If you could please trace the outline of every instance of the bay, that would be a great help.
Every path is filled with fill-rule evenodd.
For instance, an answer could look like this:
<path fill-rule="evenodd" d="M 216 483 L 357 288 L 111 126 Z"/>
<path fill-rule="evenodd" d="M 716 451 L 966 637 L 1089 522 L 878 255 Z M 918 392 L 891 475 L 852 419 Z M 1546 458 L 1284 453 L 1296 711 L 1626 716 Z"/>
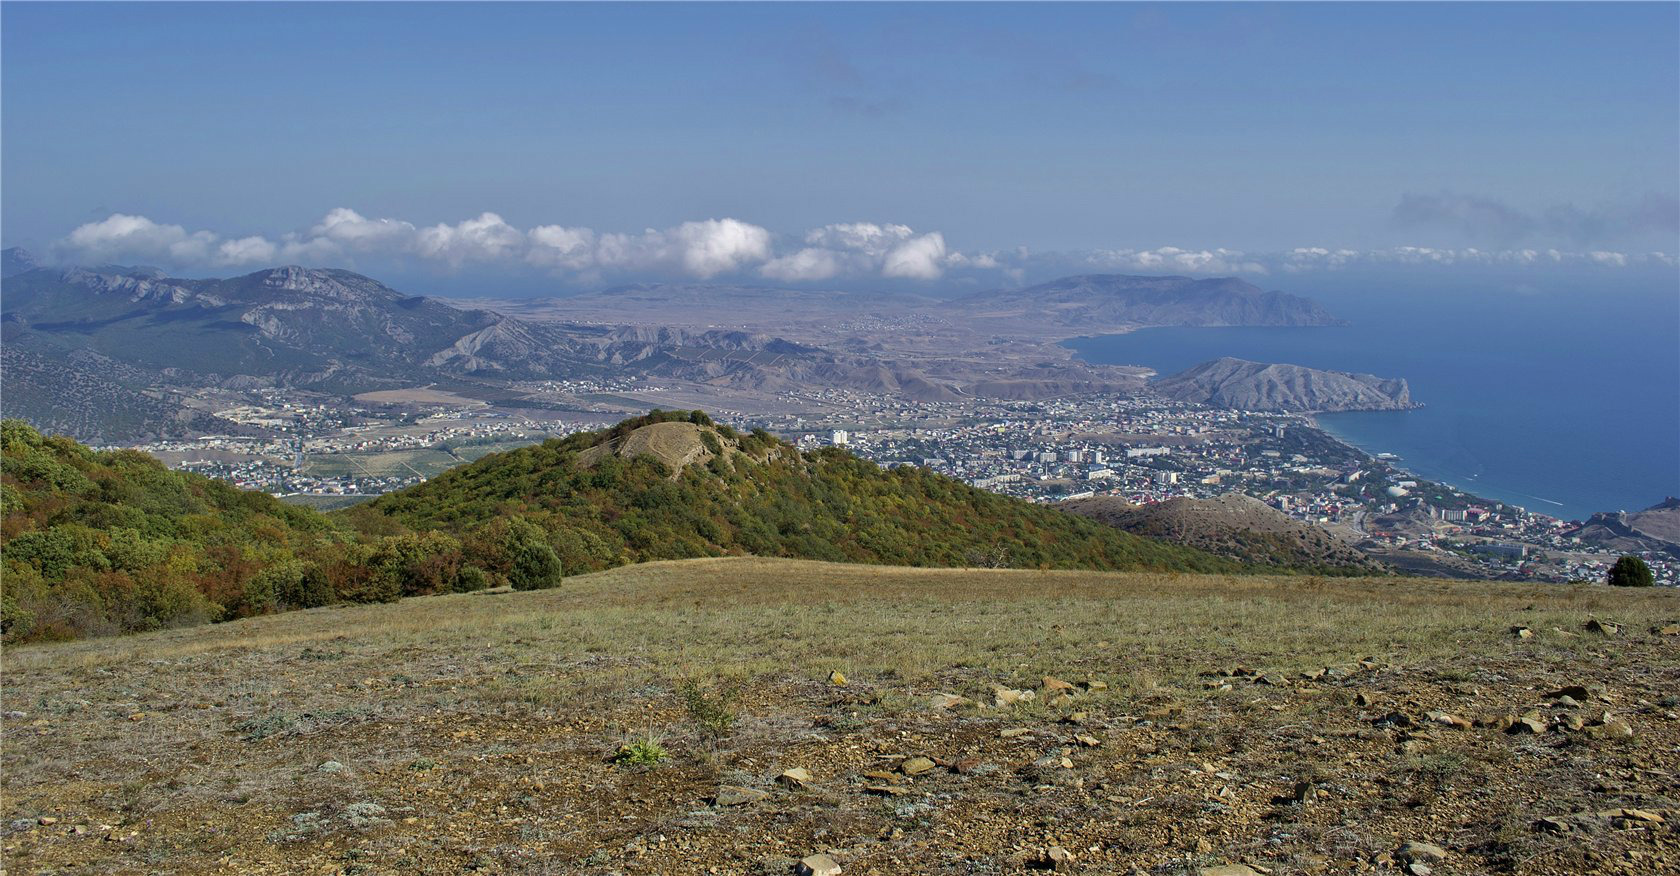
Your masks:
<path fill-rule="evenodd" d="M 1081 358 L 1098 363 L 1144 365 L 1166 375 L 1221 356 L 1406 378 L 1421 409 L 1399 412 L 1352 412 L 1318 415 L 1321 428 L 1369 453 L 1398 453 L 1401 465 L 1419 476 L 1448 483 L 1468 492 L 1567 519 L 1584 519 L 1593 512 L 1642 509 L 1680 491 L 1680 300 L 1661 290 L 1654 294 L 1517 295 L 1413 290 L 1409 295 L 1320 297 L 1348 326 L 1288 328 L 1161 328 L 1067 341 Z"/>

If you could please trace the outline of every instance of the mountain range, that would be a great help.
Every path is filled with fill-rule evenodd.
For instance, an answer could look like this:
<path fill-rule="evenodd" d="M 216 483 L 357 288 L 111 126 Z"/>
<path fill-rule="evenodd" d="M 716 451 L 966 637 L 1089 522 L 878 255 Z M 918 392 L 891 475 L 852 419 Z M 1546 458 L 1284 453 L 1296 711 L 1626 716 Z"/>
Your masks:
<path fill-rule="evenodd" d="M 1150 326 L 1318 326 L 1342 324 L 1315 301 L 1277 291 L 1266 291 L 1237 277 L 1197 279 L 1179 276 L 1084 275 L 1067 277 L 1029 287 L 982 292 L 953 302 L 953 306 L 968 313 L 972 319 L 1007 325 L 1042 325 L 1092 334 L 1108 333 Z"/>
<path fill-rule="evenodd" d="M 238 433 L 238 426 L 216 418 L 194 391 L 293 387 L 340 396 L 453 379 L 506 398 L 508 381 L 623 376 L 664 378 L 722 390 L 769 393 L 825 386 L 931 402 L 974 398 L 1033 399 L 1080 393 L 1133 393 L 1143 388 L 1140 370 L 1075 362 L 1065 349 L 992 334 L 1004 313 L 1014 312 L 1026 334 L 1117 325 L 1314 324 L 1333 322 L 1316 303 L 1234 281 L 1092 275 L 951 302 L 885 293 L 819 293 L 730 286 L 634 286 L 536 304 L 504 305 L 529 317 L 407 294 L 351 271 L 286 266 L 224 279 L 183 279 L 144 267 L 44 267 L 16 248 L 4 251 L 4 300 L 0 323 L 8 373 L 3 412 L 88 440 L 114 443 L 185 434 Z M 746 327 L 717 326 L 741 313 L 759 320 Z"/>

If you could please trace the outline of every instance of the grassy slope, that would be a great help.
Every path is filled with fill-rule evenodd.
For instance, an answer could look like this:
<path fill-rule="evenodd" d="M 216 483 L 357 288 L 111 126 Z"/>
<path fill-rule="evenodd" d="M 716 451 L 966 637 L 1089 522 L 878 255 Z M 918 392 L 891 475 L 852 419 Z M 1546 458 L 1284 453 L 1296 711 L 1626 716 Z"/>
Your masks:
<path fill-rule="evenodd" d="M 888 471 L 837 450 L 804 455 L 767 435 L 742 437 L 745 454 L 727 454 L 731 464 L 690 465 L 672 479 L 670 470 L 652 459 L 607 457 L 590 466 L 579 465 L 579 455 L 615 434 L 622 435 L 645 422 L 635 419 L 608 433 L 585 433 L 489 457 L 349 511 L 346 518 L 374 531 L 388 524 L 461 532 L 503 516 L 527 516 L 551 533 L 567 571 L 597 570 L 626 562 L 739 554 L 916 566 L 1004 565 L 1025 568 L 1170 569 L 1185 571 L 1237 571 L 1240 564 L 1192 549 L 1144 539 L 1043 507 L 979 490 L 957 481 L 912 467 Z"/>
<path fill-rule="evenodd" d="M 364 872 L 598 873 L 782 872 L 808 852 L 834 849 L 849 873 L 1009 871 L 1052 842 L 1076 851 L 1081 872 L 1125 872 L 1243 860 L 1283 873 L 1354 870 L 1409 839 L 1446 846 L 1450 872 L 1615 873 L 1609 862 L 1676 860 L 1680 846 L 1671 830 L 1615 830 L 1595 812 L 1636 805 L 1680 815 L 1664 778 L 1680 770 L 1680 725 L 1660 703 L 1680 682 L 1675 638 L 1645 632 L 1680 616 L 1672 593 L 1413 580 L 903 569 L 745 558 L 645 564 L 572 579 L 562 590 L 430 597 L 386 605 L 322 609 L 120 639 L 7 649 L 8 703 L 27 715 L 8 721 L 3 756 L 4 819 L 60 819 L 7 835 L 9 868 L 271 873 L 363 868 Z M 1483 729 L 1382 728 L 1371 719 L 1395 710 L 1420 723 L 1431 708 L 1471 717 L 1523 712 L 1564 683 L 1603 689 L 1581 712 L 1612 711 L 1636 728 L 1636 740 L 1616 744 L 1557 727 L 1541 738 Z M 675 685 L 682 676 L 742 678 L 738 725 L 713 751 L 686 718 Z M 1033 688 L 1044 674 L 1109 684 L 1066 705 L 936 712 L 926 698 L 943 690 L 989 701 L 994 684 Z M 965 775 L 935 770 L 884 802 L 861 774 L 915 753 L 979 764 Z M 676 756 L 653 770 L 612 767 L 603 760 L 621 740 L 652 733 Z M 1289 676 L 1287 684 L 1206 689 L 1201 674 L 1237 662 Z M 707 808 L 720 783 L 766 788 L 772 797 L 748 808 Z M 789 766 L 806 766 L 818 784 L 805 792 L 778 789 L 770 779 Z M 1629 625 L 1615 641 L 1582 633 L 1586 620 L 1609 615 Z M 1534 818 L 1581 816 L 1567 837 L 1532 831 Z M 383 805 L 388 822 L 354 827 L 351 803 Z M 1303 779 L 1323 795 L 1305 806 L 1274 801 Z M 1346 666 L 1348 676 L 1303 681 L 1299 670 Z M 1071 767 L 1033 767 L 1036 758 L 1066 749 Z M 1532 640 L 1509 635 L 1518 622 L 1538 631 Z M 851 678 L 843 689 L 825 681 L 835 668 Z"/>

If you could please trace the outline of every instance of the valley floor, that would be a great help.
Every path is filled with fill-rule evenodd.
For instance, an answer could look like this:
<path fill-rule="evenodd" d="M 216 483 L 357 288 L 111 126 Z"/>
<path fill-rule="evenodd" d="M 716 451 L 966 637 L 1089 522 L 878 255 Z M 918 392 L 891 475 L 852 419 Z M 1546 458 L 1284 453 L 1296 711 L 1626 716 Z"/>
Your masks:
<path fill-rule="evenodd" d="M 791 873 L 804 856 L 826 852 L 849 873 L 1002 873 L 1053 866 L 1062 872 L 1178 874 L 1229 864 L 1273 874 L 1389 872 L 1569 874 L 1680 872 L 1680 636 L 1675 592 L 1469 582 L 896 569 L 744 558 L 648 564 L 571 579 L 558 591 L 429 597 L 388 605 L 327 609 L 127 638 L 6 650 L 0 841 L 6 873 Z M 671 757 L 652 767 L 609 762 L 624 742 L 653 742 Z M 1614 636 L 1587 628 L 1593 619 L 1621 624 Z M 777 781 L 795 767 L 809 778 Z"/>

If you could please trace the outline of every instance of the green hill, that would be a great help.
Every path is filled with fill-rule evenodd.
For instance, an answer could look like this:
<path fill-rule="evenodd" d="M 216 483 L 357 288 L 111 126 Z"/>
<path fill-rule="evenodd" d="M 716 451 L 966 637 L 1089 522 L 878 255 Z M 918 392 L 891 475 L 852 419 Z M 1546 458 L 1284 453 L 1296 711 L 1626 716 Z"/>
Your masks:
<path fill-rule="evenodd" d="M 976 489 L 949 478 L 911 467 L 886 470 L 834 448 L 805 454 L 765 432 L 742 434 L 715 425 L 701 412 L 655 412 L 601 432 L 583 433 L 484 458 L 426 482 L 340 513 L 364 532 L 383 534 L 437 528 L 470 540 L 472 532 L 500 521 L 527 521 L 545 532 L 569 574 L 633 562 L 740 554 L 910 566 L 983 566 L 1115 570 L 1234 571 L 1240 564 L 1192 549 L 1148 540 L 1044 507 Z"/>
<path fill-rule="evenodd" d="M 262 572 L 296 562 L 300 556 L 353 537 L 320 514 L 198 475 L 172 471 L 150 456 L 134 451 L 96 452 L 68 438 L 43 436 L 20 420 L 0 423 L 4 466 L 0 466 L 1 556 L 4 566 L 4 632 L 7 639 L 60 638 L 134 631 L 260 613 L 304 601 L 295 589 L 275 592 L 275 577 Z"/>
<path fill-rule="evenodd" d="M 486 457 L 410 489 L 328 515 L 190 473 L 171 471 L 152 457 L 133 451 L 96 452 L 68 438 L 44 436 L 20 420 L 4 421 L 0 489 L 0 562 L 4 575 L 4 612 L 0 627 L 7 642 L 125 633 L 347 602 L 371 602 L 505 585 L 525 590 L 556 586 L 566 574 L 649 560 L 744 555 L 914 566 L 994 566 L 1107 570 L 1236 571 L 1240 564 L 1188 548 L 1160 543 L 914 469 L 887 471 L 835 449 L 806 455 L 767 433 L 738 434 L 698 413 L 655 413 L 614 427 Z"/>

